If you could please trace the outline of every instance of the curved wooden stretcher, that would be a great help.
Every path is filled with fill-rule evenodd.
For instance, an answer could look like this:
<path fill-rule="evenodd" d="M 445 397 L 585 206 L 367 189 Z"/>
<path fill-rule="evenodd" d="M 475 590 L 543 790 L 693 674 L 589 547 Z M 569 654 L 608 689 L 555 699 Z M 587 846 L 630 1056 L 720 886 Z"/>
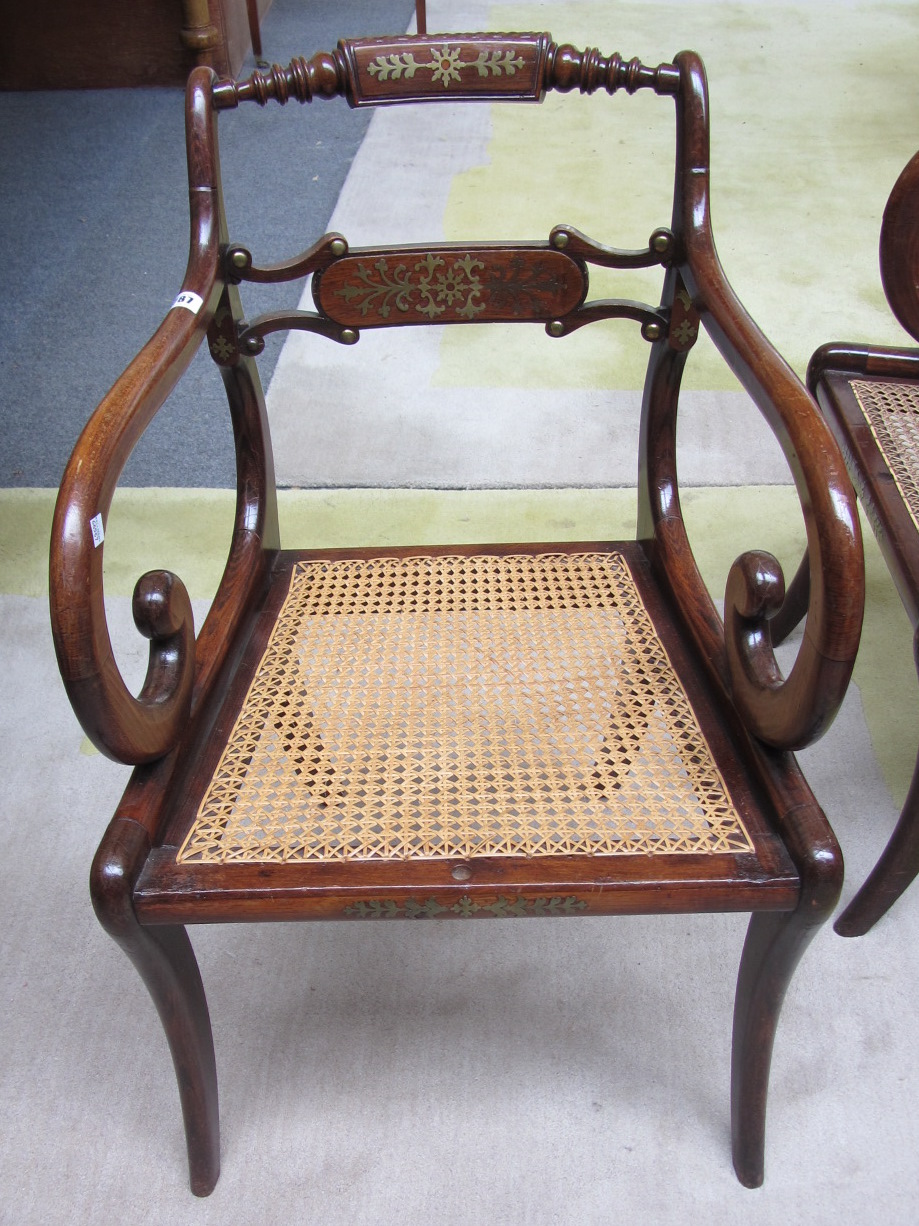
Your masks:
<path fill-rule="evenodd" d="M 99 919 L 136 965 L 158 1008 L 171 1046 L 185 1118 L 193 1192 L 206 1196 L 220 1171 L 216 1075 L 207 1005 L 185 924 L 253 920 L 409 920 L 718 911 L 751 912 L 735 1002 L 732 1106 L 734 1167 L 748 1187 L 762 1182 L 767 1075 L 780 1003 L 799 956 L 837 902 L 843 866 L 833 834 L 792 755 L 826 730 L 844 694 L 858 643 L 863 589 L 861 546 L 853 493 L 837 445 L 811 397 L 743 310 L 721 271 L 709 223 L 708 106 L 703 66 L 692 52 L 657 67 L 555 44 L 547 34 L 487 34 L 344 41 L 333 51 L 231 83 L 196 69 L 186 92 L 192 244 L 186 277 L 173 309 L 88 422 L 61 485 L 50 558 L 52 617 L 62 676 L 84 729 L 101 751 L 136 768 L 92 865 L 92 894 Z M 271 331 L 301 329 L 352 347 L 366 328 L 435 324 L 539 323 L 552 345 L 580 327 L 610 318 L 629 318 L 648 353 L 638 460 L 638 528 L 636 540 L 378 550 L 295 550 L 280 546 L 266 407 L 254 361 Z M 217 155 L 217 113 L 243 104 L 343 98 L 353 107 L 435 100 L 539 101 L 548 90 L 613 93 L 649 90 L 676 106 L 675 202 L 641 250 L 617 250 L 560 223 L 542 240 L 354 249 L 336 232 L 283 264 L 266 265 L 232 237 L 224 214 Z M 239 498 L 225 575 L 197 639 L 183 581 L 163 570 L 142 576 L 134 593 L 135 622 L 150 641 L 149 672 L 138 696 L 129 693 L 115 665 L 103 608 L 102 539 L 113 491 L 131 449 L 205 340 L 225 382 L 236 442 Z M 800 497 L 809 548 L 810 591 L 805 639 L 786 677 L 773 658 L 768 620 L 785 596 L 780 565 L 763 551 L 745 552 L 730 569 L 723 622 L 697 571 L 681 516 L 674 446 L 681 375 L 702 326 L 779 437 Z M 240 284 L 311 276 L 315 309 L 246 318 Z M 590 267 L 662 269 L 660 302 L 589 298 Z"/>

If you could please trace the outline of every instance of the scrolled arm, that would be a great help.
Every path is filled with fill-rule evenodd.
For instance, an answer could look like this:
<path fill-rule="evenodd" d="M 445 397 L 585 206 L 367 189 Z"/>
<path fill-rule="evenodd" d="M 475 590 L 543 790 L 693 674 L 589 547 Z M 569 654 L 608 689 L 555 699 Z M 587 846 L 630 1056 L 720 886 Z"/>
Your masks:
<path fill-rule="evenodd" d="M 189 596 L 183 581 L 170 571 L 157 570 L 145 573 L 136 583 L 132 604 L 134 622 L 140 633 L 151 641 L 148 670 L 138 699 L 149 708 L 169 710 L 170 714 L 161 718 L 166 722 L 182 722 L 190 706 L 191 682 L 194 672 L 194 620 Z"/>
<path fill-rule="evenodd" d="M 124 683 L 114 657 L 105 614 L 103 582 L 104 533 L 117 480 L 132 447 L 190 360 L 207 320 L 168 319 L 101 404 L 83 432 L 65 472 L 57 502 L 52 533 L 50 567 L 51 620 L 59 665 L 68 695 L 88 737 L 99 750 L 118 761 L 137 765 L 163 756 L 176 742 L 189 714 L 195 662 L 193 615 L 184 583 L 168 571 L 153 571 L 140 578 L 135 589 L 133 607 L 135 625 L 150 642 L 147 676 L 137 698 Z"/>
<path fill-rule="evenodd" d="M 768 621 L 784 599 L 785 580 L 778 562 L 768 554 L 753 552 L 742 555 L 730 570 L 725 594 L 724 637 L 726 677 L 735 705 L 751 733 L 776 749 L 800 749 L 818 738 L 832 721 L 848 685 L 860 637 L 864 597 L 862 544 L 855 496 L 838 446 L 811 396 L 748 316 L 727 281 L 714 246 L 709 217 L 705 79 L 699 60 L 689 52 L 677 57 L 683 84 L 678 103 L 684 203 L 679 225 L 686 246 L 686 262 L 681 270 L 707 331 L 772 428 L 787 458 L 804 514 L 810 572 L 810 590 L 805 632 L 794 665 L 785 676 L 774 655 Z"/>
<path fill-rule="evenodd" d="M 138 580 L 133 599 L 134 624 L 151 641 L 146 679 L 136 698 L 127 688 L 115 660 L 105 614 L 103 586 L 104 536 L 113 494 L 128 455 L 198 350 L 212 318 L 223 287 L 219 275 L 215 156 L 203 155 L 216 147 L 212 131 L 211 73 L 198 69 L 189 88 L 186 116 L 190 134 L 189 174 L 191 209 L 191 243 L 189 261 L 181 292 L 155 334 L 101 402 L 82 433 L 64 473 L 54 515 L 50 559 L 51 623 L 61 674 L 72 705 L 90 740 L 105 755 L 132 765 L 153 761 L 168 752 L 176 743 L 189 716 L 195 673 L 195 630 L 189 597 L 183 582 L 168 571 L 152 571 Z"/>
<path fill-rule="evenodd" d="M 734 700 L 752 730 L 763 740 L 777 748 L 800 749 L 818 739 L 832 721 L 849 680 L 854 659 L 832 659 L 820 647 L 819 632 L 826 629 L 825 621 L 818 629 L 818 635 L 808 635 L 807 629 L 797 658 L 787 678 L 783 674 L 775 656 L 769 619 L 779 610 L 785 595 L 785 581 L 781 566 L 773 556 L 758 550 L 742 554 L 730 568 L 725 593 L 725 640 Z M 857 631 L 861 623 L 861 605 L 857 583 L 849 610 Z M 815 582 L 814 569 L 811 565 L 811 584 Z"/>

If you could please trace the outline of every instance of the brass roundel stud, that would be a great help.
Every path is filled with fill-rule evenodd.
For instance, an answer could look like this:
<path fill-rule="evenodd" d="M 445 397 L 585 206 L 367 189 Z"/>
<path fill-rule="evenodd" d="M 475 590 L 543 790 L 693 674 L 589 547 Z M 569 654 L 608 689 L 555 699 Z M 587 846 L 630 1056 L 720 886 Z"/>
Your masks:
<path fill-rule="evenodd" d="M 570 235 L 564 231 L 558 231 L 553 236 L 553 244 L 556 248 L 561 249 L 566 248 L 570 240 Z"/>
<path fill-rule="evenodd" d="M 565 331 L 565 324 L 560 320 L 554 320 L 549 323 L 547 331 L 552 337 L 560 337 L 564 335 Z"/>
<path fill-rule="evenodd" d="M 340 238 L 335 238 L 330 244 L 329 249 L 332 255 L 338 257 L 344 256 L 347 252 L 348 249 L 346 241 Z"/>
<path fill-rule="evenodd" d="M 257 335 L 252 335 L 245 338 L 243 343 L 243 347 L 248 354 L 253 355 L 258 355 L 263 352 L 265 345 L 264 339 Z"/>
<path fill-rule="evenodd" d="M 349 328 L 343 328 L 339 335 L 340 342 L 347 345 L 350 345 L 356 343 L 358 339 L 358 333 L 355 329 Z"/>
<path fill-rule="evenodd" d="M 659 340 L 662 334 L 662 328 L 660 323 L 656 321 L 648 321 L 643 324 L 641 331 L 644 338 L 648 341 L 655 341 Z"/>
<path fill-rule="evenodd" d="M 250 257 L 248 252 L 242 249 L 235 249 L 231 255 L 231 262 L 235 268 L 242 270 L 246 269 L 249 265 L 250 261 Z"/>
<path fill-rule="evenodd" d="M 462 864 L 456 864 L 451 871 L 451 877 L 457 881 L 468 881 L 472 875 L 472 870 L 468 865 Z"/>
<path fill-rule="evenodd" d="M 659 254 L 663 254 L 669 250 L 671 245 L 672 237 L 668 231 L 658 230 L 653 233 L 651 237 L 651 246 L 653 250 Z"/>

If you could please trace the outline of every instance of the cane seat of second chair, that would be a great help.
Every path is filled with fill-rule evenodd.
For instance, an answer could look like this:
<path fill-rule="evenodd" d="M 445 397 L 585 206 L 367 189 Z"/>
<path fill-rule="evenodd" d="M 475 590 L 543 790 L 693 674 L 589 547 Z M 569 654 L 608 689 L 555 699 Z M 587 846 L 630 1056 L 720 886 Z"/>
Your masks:
<path fill-rule="evenodd" d="M 809 367 L 808 381 L 840 443 L 851 477 L 913 627 L 915 656 L 919 632 L 919 350 L 832 342 L 815 351 Z M 898 321 L 914 339 L 919 340 L 919 153 L 902 172 L 889 197 L 880 231 L 880 271 L 887 300 Z M 836 922 L 836 932 L 846 936 L 864 935 L 890 909 L 919 873 L 919 759 L 899 819 L 878 862 Z M 803 615 L 808 592 L 805 561 L 778 619 L 775 640 L 783 638 Z"/>
<path fill-rule="evenodd" d="M 193 1191 L 208 1194 L 220 1170 L 216 1075 L 207 1004 L 184 924 L 254 920 L 409 920 L 742 911 L 751 915 L 738 978 L 732 1063 L 733 1156 L 739 1178 L 750 1187 L 762 1182 L 768 1064 L 782 996 L 800 955 L 839 897 L 842 867 L 834 835 L 791 753 L 823 733 L 847 687 L 860 631 L 862 570 L 854 495 L 836 446 L 812 399 L 744 312 L 723 275 L 709 230 L 707 94 L 702 63 L 690 52 L 658 68 L 553 43 L 547 34 L 477 34 L 341 42 L 335 51 L 232 83 L 200 70 L 190 78 L 186 109 L 193 243 L 183 291 L 162 326 L 92 417 L 64 474 L 52 540 L 52 619 L 63 678 L 86 731 L 104 752 L 137 768 L 96 855 L 91 881 L 98 918 L 135 963 L 158 1008 L 172 1049 L 185 1119 Z M 633 320 L 649 353 L 639 444 L 636 540 L 333 551 L 281 549 L 266 409 L 255 360 L 269 331 L 295 328 L 352 347 L 369 327 L 539 323 L 549 345 L 604 319 Z M 434 100 L 539 101 L 548 89 L 589 92 L 647 89 L 676 103 L 676 195 L 643 250 L 612 249 L 561 223 L 544 240 L 350 249 L 344 234 L 329 234 L 289 262 L 265 266 L 229 236 L 216 155 L 217 113 L 245 103 L 345 97 L 352 106 Z M 149 676 L 137 699 L 121 683 L 104 623 L 103 530 L 117 476 L 135 442 L 205 339 L 226 385 L 239 463 L 236 526 L 224 576 L 197 641 L 182 581 L 165 571 L 143 575 L 135 593 L 135 620 L 152 641 Z M 702 325 L 774 427 L 800 495 L 812 562 L 809 634 L 786 678 L 772 658 L 766 620 L 785 590 L 776 559 L 753 549 L 729 572 L 724 623 L 697 571 L 680 514 L 674 445 L 681 374 Z M 661 303 L 587 299 L 589 268 L 661 268 Z M 295 280 L 310 273 L 316 310 L 243 316 L 241 283 Z"/>

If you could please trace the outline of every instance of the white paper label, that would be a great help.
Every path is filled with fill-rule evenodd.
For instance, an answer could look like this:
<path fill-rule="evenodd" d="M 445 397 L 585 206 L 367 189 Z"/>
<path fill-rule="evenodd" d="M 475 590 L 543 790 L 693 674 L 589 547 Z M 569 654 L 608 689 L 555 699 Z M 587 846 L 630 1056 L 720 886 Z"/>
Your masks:
<path fill-rule="evenodd" d="M 183 308 L 188 310 L 195 314 L 199 312 L 203 304 L 203 299 L 198 295 L 190 291 L 183 291 L 178 296 L 170 309 Z"/>
<path fill-rule="evenodd" d="M 103 543 L 104 537 L 104 531 L 101 513 L 97 513 L 90 521 L 89 525 L 91 530 L 94 545 L 97 549 Z"/>

